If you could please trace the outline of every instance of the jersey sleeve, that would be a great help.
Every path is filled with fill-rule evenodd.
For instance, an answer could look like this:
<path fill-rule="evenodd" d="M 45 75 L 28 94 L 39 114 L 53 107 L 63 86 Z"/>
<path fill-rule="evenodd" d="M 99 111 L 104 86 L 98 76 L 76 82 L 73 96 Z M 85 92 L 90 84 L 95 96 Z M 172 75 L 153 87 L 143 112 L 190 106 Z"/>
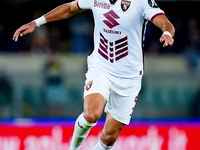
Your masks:
<path fill-rule="evenodd" d="M 162 14 L 164 14 L 164 11 L 159 8 L 155 1 L 156 0 L 138 0 L 138 7 L 140 12 L 144 18 L 145 19 L 153 21 L 153 20 L 155 17 L 156 16 Z"/>
<path fill-rule="evenodd" d="M 81 9 L 91 9 L 91 4 L 92 4 L 91 0 L 78 0 L 78 7 Z"/>

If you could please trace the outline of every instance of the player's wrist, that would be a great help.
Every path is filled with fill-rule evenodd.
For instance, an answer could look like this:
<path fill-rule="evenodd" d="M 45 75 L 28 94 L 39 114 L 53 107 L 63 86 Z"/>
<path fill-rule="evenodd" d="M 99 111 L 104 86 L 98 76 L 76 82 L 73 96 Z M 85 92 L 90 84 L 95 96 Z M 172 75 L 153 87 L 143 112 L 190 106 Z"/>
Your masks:
<path fill-rule="evenodd" d="M 40 26 L 47 23 L 45 16 L 44 15 L 34 20 L 36 24 L 37 27 L 41 27 Z"/>
<path fill-rule="evenodd" d="M 173 37 L 171 33 L 169 31 L 165 31 L 164 30 L 163 35 L 167 35 L 171 37 Z"/>

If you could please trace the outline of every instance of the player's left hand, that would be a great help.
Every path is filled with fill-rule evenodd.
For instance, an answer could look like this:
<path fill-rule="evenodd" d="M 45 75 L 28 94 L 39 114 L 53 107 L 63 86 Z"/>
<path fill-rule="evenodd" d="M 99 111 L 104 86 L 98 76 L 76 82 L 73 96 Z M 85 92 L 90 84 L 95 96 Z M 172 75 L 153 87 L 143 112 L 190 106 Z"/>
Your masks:
<path fill-rule="evenodd" d="M 163 34 L 160 38 L 160 42 L 165 44 L 162 45 L 164 46 L 162 47 L 165 47 L 173 45 L 174 41 L 173 37 L 169 36 L 170 35 Z"/>

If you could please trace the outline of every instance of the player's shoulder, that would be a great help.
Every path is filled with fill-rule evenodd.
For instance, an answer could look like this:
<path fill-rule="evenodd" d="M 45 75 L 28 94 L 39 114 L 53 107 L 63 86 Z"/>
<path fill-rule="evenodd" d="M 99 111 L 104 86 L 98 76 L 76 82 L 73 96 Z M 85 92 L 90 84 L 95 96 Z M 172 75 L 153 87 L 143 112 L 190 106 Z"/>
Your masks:
<path fill-rule="evenodd" d="M 78 1 L 78 5 L 80 9 L 90 9 L 93 3 L 94 2 L 91 2 L 95 0 L 76 0 Z"/>
<path fill-rule="evenodd" d="M 144 6 L 142 7 L 146 6 L 154 8 L 158 8 L 158 6 L 155 0 L 136 0 L 139 6 Z"/>

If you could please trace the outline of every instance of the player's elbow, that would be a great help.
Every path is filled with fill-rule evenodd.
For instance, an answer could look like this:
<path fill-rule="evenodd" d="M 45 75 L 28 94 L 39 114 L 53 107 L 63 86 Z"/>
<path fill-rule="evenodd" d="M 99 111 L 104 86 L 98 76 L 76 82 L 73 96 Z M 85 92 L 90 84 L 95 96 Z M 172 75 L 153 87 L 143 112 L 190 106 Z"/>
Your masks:
<path fill-rule="evenodd" d="M 65 19 L 75 15 L 78 13 L 82 12 L 84 10 L 80 10 L 76 2 L 72 1 L 74 2 L 64 4 L 65 10 L 65 12 L 63 16 Z"/>

